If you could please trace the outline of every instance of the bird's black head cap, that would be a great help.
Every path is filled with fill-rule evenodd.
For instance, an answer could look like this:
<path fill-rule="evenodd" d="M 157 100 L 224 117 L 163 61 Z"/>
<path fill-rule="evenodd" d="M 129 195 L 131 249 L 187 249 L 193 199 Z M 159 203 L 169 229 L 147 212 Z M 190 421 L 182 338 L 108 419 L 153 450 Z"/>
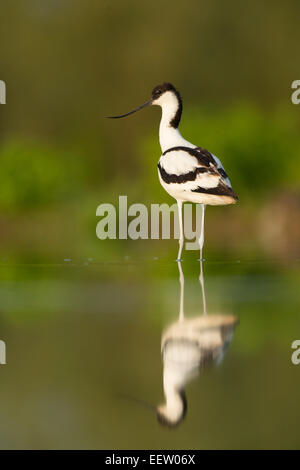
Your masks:
<path fill-rule="evenodd" d="M 171 120 L 170 125 L 175 128 L 179 127 L 179 123 L 181 118 L 183 105 L 182 104 L 182 99 L 180 94 L 176 88 L 172 84 L 168 82 L 164 82 L 164 83 L 156 86 L 152 91 L 152 102 L 155 102 L 155 100 L 159 99 L 165 92 L 170 91 L 174 93 L 177 98 L 178 102 L 178 108 L 176 113 L 173 119 Z"/>

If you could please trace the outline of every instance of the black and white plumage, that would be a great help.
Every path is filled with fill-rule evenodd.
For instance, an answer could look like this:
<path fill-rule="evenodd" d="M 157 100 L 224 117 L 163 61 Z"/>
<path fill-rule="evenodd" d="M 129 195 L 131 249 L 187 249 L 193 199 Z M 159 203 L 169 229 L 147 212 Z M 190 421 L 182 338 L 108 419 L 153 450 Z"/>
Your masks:
<path fill-rule="evenodd" d="M 159 180 L 164 189 L 177 201 L 179 212 L 180 235 L 178 259 L 180 259 L 183 245 L 182 204 L 186 202 L 192 202 L 202 204 L 202 214 L 201 233 L 199 241 L 201 259 L 204 240 L 204 215 L 206 205 L 223 205 L 234 204 L 238 199 L 231 186 L 230 181 L 219 159 L 208 151 L 189 142 L 182 137 L 178 128 L 181 118 L 183 105 L 180 94 L 172 84 L 164 83 L 153 88 L 151 99 L 136 109 L 120 116 L 112 116 L 112 118 L 119 118 L 127 116 L 149 105 L 159 105 L 162 109 L 162 114 L 159 131 L 159 137 L 162 153 L 158 165 Z"/>

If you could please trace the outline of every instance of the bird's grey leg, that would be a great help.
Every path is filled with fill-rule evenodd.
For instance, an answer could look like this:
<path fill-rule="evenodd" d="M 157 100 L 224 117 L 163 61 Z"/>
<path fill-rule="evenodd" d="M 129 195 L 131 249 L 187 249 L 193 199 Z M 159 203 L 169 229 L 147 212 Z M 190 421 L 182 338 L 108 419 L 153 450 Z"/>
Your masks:
<path fill-rule="evenodd" d="M 178 199 L 177 204 L 178 206 L 179 222 L 180 235 L 179 242 L 179 249 L 177 257 L 177 261 L 180 261 L 181 259 L 182 250 L 184 241 L 183 229 L 182 214 L 182 201 L 179 201 Z"/>
<path fill-rule="evenodd" d="M 202 291 L 203 309 L 203 314 L 206 315 L 207 313 L 206 301 L 205 288 L 204 282 L 203 265 L 203 259 L 200 259 L 200 272 L 199 279 Z"/>
<path fill-rule="evenodd" d="M 203 259 L 203 255 L 202 257 L 203 252 L 204 240 L 204 224 L 205 210 L 206 206 L 205 204 L 201 204 L 202 208 L 201 229 L 201 232 L 199 240 L 200 254 L 200 261 L 204 260 Z"/>
<path fill-rule="evenodd" d="M 179 260 L 177 261 L 179 273 L 180 287 L 180 302 L 179 317 L 179 321 L 183 321 L 184 319 L 184 276 L 182 268 L 181 261 Z"/>

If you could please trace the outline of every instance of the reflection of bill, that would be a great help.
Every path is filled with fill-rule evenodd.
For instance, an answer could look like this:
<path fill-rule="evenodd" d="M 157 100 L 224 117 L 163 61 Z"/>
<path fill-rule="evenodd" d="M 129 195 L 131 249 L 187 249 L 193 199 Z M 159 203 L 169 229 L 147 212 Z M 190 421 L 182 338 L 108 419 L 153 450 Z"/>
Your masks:
<path fill-rule="evenodd" d="M 4 341 L 0 340 L 0 364 L 2 365 L 6 364 L 6 345 Z"/>
<path fill-rule="evenodd" d="M 163 379 L 165 402 L 157 408 L 157 416 L 160 423 L 173 427 L 181 423 L 187 412 L 187 403 L 184 389 L 186 384 L 197 376 L 203 370 L 214 363 L 219 364 L 222 360 L 225 352 L 231 341 L 234 329 L 237 323 L 237 317 L 230 315 L 206 315 L 206 309 L 203 277 L 202 278 L 204 314 L 191 318 L 185 318 L 183 311 L 183 292 L 184 280 L 180 262 L 178 262 L 181 286 L 180 311 L 179 320 L 166 328 L 162 335 Z M 200 273 L 203 275 L 202 264 Z"/>
<path fill-rule="evenodd" d="M 293 342 L 291 346 L 293 350 L 294 349 L 296 350 L 292 353 L 291 360 L 294 365 L 299 365 L 300 363 L 300 340 L 296 340 L 294 341 Z"/>

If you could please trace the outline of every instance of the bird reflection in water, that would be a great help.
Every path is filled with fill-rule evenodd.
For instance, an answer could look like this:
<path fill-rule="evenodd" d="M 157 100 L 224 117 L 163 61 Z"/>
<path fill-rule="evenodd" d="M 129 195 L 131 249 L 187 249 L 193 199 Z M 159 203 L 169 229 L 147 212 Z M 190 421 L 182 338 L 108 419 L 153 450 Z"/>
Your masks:
<path fill-rule="evenodd" d="M 234 329 L 237 323 L 237 317 L 231 315 L 207 314 L 203 269 L 203 261 L 200 259 L 200 274 L 199 278 L 202 291 L 203 311 L 201 315 L 188 318 L 184 316 L 184 276 L 181 261 L 177 261 L 179 270 L 180 288 L 180 304 L 178 321 L 170 325 L 163 331 L 161 345 L 163 364 L 163 383 L 165 402 L 156 408 L 158 420 L 161 424 L 173 427 L 178 426 L 186 416 L 187 404 L 185 389 L 186 384 L 197 377 L 204 369 L 211 365 L 220 363 L 228 346 L 231 342 Z"/>

